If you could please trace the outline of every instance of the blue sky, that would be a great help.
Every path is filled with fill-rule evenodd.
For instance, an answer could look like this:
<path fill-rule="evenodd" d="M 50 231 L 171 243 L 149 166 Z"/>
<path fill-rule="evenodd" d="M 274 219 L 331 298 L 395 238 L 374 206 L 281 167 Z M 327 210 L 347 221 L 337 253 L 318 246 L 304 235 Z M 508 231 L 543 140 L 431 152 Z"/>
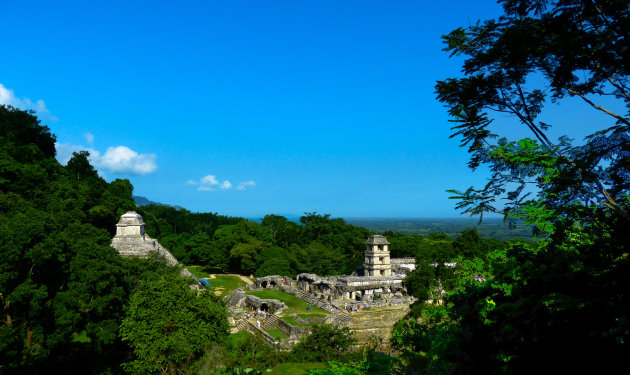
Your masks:
<path fill-rule="evenodd" d="M 259 218 L 268 213 L 299 215 L 315 211 L 341 217 L 458 217 L 445 189 L 485 184 L 486 173 L 466 169 L 467 154 L 454 139 L 448 139 L 450 125 L 444 108 L 434 98 L 434 81 L 458 75 L 461 61 L 444 53 L 440 36 L 459 26 L 498 16 L 501 8 L 493 2 L 347 1 L 18 1 L 0 0 L 0 23 L 5 31 L 0 56 L 0 103 L 33 108 L 57 136 L 59 159 L 80 148 L 92 151 L 93 162 L 107 179 L 128 178 L 135 187 L 134 194 L 199 211 Z"/>

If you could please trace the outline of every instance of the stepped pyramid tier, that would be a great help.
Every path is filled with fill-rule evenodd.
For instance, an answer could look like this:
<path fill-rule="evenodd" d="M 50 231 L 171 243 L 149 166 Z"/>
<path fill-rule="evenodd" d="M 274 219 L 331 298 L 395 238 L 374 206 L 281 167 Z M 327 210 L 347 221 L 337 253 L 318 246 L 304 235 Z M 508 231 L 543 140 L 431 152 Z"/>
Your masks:
<path fill-rule="evenodd" d="M 173 255 L 156 240 L 151 238 L 145 231 L 145 224 L 141 215 L 133 211 L 129 211 L 122 215 L 116 227 L 116 234 L 112 241 L 111 246 L 117 250 L 122 257 L 135 256 L 145 258 L 152 254 L 157 254 L 165 258 L 169 265 L 178 265 L 179 263 Z M 192 275 L 185 267 L 182 271 L 182 275 L 195 278 L 201 284 L 200 280 Z"/>

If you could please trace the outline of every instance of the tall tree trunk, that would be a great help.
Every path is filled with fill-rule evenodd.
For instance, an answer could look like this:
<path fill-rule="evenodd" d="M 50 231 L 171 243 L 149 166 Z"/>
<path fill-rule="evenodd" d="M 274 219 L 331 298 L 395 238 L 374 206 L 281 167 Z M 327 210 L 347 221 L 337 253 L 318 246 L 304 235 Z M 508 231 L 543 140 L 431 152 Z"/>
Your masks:
<path fill-rule="evenodd" d="M 32 337 L 33 331 L 32 333 L 32 329 L 27 323 L 26 333 L 25 350 L 22 357 L 22 365 L 26 365 L 27 364 L 29 355 L 28 354 L 32 345 Z"/>

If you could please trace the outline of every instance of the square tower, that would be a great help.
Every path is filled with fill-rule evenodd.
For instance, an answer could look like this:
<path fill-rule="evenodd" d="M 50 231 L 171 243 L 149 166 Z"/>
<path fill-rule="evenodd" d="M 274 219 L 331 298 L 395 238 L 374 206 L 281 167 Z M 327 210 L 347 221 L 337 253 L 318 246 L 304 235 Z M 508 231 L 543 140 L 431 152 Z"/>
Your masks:
<path fill-rule="evenodd" d="M 388 248 L 389 243 L 384 235 L 373 235 L 368 238 L 366 242 L 365 261 L 364 266 L 365 276 L 391 276 L 391 271 L 390 254 Z"/>

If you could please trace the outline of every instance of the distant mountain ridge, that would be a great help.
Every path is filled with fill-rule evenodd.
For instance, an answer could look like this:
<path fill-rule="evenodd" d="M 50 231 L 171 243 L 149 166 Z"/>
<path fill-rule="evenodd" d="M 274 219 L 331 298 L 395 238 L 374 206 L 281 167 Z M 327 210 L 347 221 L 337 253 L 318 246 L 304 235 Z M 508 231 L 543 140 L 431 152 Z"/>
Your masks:
<path fill-rule="evenodd" d="M 152 201 L 145 197 L 132 195 L 132 197 L 135 201 L 138 206 L 142 206 L 151 205 L 151 204 L 156 205 L 172 207 L 178 210 L 183 209 L 184 209 L 184 207 L 177 205 L 173 205 L 157 202 Z"/>

